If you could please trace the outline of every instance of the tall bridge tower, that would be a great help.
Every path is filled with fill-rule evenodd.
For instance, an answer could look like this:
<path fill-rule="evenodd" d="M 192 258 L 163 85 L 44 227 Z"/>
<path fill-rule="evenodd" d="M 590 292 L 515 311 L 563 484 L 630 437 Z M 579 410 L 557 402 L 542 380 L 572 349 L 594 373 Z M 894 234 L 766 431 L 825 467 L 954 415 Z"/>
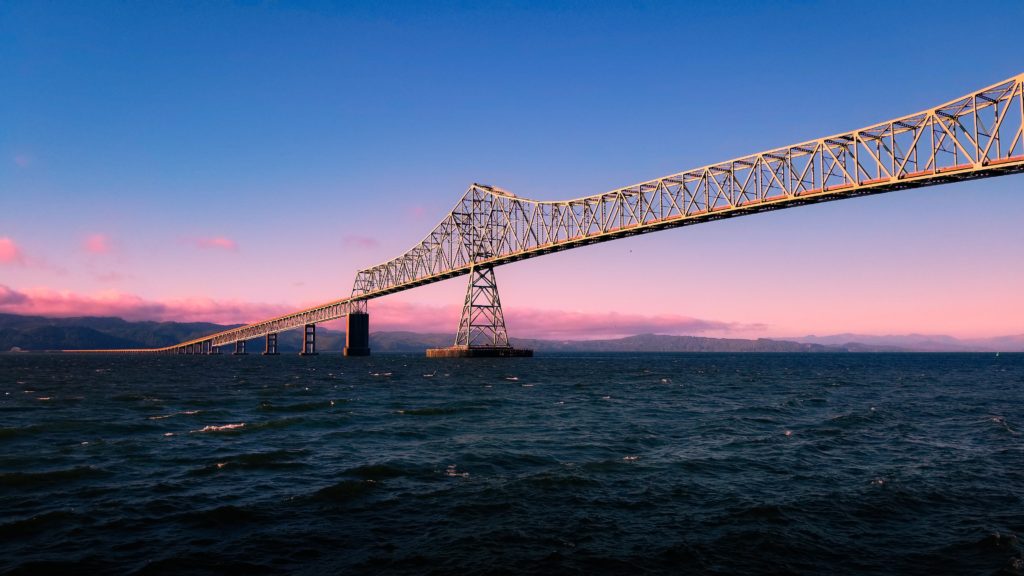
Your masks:
<path fill-rule="evenodd" d="M 487 262 L 498 253 L 504 219 L 500 207 L 495 205 L 495 197 L 516 198 L 512 193 L 493 186 L 474 185 L 452 213 L 452 220 L 467 245 L 471 261 L 468 286 L 454 346 L 444 348 L 433 348 L 426 351 L 427 357 L 532 357 L 532 350 L 513 348 L 509 342 L 493 266 L 488 264 L 478 265 L 477 262 Z"/>

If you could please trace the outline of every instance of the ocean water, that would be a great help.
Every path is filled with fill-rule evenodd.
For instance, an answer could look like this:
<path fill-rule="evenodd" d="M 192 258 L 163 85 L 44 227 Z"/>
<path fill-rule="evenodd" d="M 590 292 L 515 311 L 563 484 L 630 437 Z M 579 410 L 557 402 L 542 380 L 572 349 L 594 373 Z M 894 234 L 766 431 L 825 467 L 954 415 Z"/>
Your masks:
<path fill-rule="evenodd" d="M 547 355 L 528 359 L 438 360 L 411 356 L 149 357 L 33 355 L 0 355 L 0 573 L 278 574 L 447 574 L 556 573 L 579 574 L 1023 574 L 1024 564 L 1024 355 L 824 354 Z"/>

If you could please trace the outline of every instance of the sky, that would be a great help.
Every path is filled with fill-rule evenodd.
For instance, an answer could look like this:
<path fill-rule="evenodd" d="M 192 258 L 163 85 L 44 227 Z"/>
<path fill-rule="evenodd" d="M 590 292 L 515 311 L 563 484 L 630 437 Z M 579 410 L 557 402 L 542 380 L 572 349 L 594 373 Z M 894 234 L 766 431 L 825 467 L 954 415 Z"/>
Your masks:
<path fill-rule="evenodd" d="M 958 1 L 629 2 L 24 2 L 0 0 L 0 312 L 57 316 L 116 315 L 131 319 L 246 322 L 349 295 L 356 271 L 395 257 L 419 242 L 474 181 L 493 184 L 525 197 L 547 200 L 575 198 L 754 152 L 857 128 L 924 109 L 1024 72 L 1023 2 L 1007 0 L 985 2 L 984 14 Z M 596 338 L 647 332 L 752 338 L 834 334 L 943 334 L 973 338 L 1024 333 L 1024 174 L 827 203 L 644 235 L 510 264 L 496 270 L 510 334 L 523 337 Z M 371 301 L 371 328 L 454 333 L 465 288 L 464 277 Z"/>

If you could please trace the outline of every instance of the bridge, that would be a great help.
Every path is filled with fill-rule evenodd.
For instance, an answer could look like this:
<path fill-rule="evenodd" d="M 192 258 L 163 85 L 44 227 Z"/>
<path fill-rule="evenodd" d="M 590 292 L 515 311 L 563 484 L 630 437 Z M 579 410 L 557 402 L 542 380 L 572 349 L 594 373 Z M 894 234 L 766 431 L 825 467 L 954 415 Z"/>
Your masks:
<path fill-rule="evenodd" d="M 521 197 L 495 186 L 473 183 L 450 211 L 418 244 L 396 258 L 357 272 L 350 297 L 161 348 L 117 351 L 142 353 L 217 354 L 222 346 L 235 345 L 234 353 L 245 353 L 245 341 L 265 337 L 265 354 L 277 354 L 277 334 L 286 330 L 304 328 L 302 354 L 316 354 L 316 323 L 347 317 L 346 355 L 369 355 L 369 300 L 462 275 L 471 275 L 459 328 L 452 351 L 477 351 L 484 355 L 515 355 L 509 345 L 493 269 L 507 263 L 592 244 L 684 226 L 816 203 L 948 183 L 1024 172 L 1024 73 L 930 109 L 851 131 L 737 158 L 594 195 L 565 201 L 539 201 Z"/>

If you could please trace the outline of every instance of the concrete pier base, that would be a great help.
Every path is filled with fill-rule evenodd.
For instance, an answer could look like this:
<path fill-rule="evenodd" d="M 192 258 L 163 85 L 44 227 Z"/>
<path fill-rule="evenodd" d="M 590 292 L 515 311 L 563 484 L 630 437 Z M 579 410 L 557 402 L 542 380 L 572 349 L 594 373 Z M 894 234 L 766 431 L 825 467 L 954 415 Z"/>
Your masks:
<path fill-rule="evenodd" d="M 266 355 L 278 355 L 277 333 L 266 334 L 265 351 L 261 354 Z"/>
<path fill-rule="evenodd" d="M 427 358 L 469 358 L 492 357 L 533 357 L 533 350 L 527 349 L 520 349 L 509 347 L 483 347 L 451 346 L 453 347 L 427 349 L 426 354 Z"/>
<path fill-rule="evenodd" d="M 302 349 L 299 354 L 302 356 L 310 356 L 317 355 L 315 343 L 316 339 L 315 324 L 306 324 L 304 330 L 304 336 Z"/>
<path fill-rule="evenodd" d="M 235 346 L 233 355 L 247 355 L 246 348 L 246 341 L 242 340 L 234 342 Z"/>
<path fill-rule="evenodd" d="M 346 332 L 346 344 L 343 350 L 345 356 L 370 356 L 369 339 L 369 317 L 368 313 L 356 312 L 350 313 L 347 317 Z"/>

